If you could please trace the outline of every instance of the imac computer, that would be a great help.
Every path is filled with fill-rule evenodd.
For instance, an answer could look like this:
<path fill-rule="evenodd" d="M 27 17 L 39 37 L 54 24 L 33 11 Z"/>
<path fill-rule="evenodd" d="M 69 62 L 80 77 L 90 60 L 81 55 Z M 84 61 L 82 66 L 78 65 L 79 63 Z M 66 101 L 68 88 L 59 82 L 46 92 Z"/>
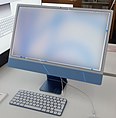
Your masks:
<path fill-rule="evenodd" d="M 62 89 L 65 85 L 67 83 L 67 79 L 71 79 L 88 83 L 100 85 L 102 84 L 102 80 L 105 60 L 108 42 L 111 24 L 112 18 L 112 11 L 110 10 L 93 9 L 77 8 L 70 8 L 52 7 L 48 6 L 28 5 L 23 5 L 19 4 L 17 7 L 17 11 L 16 16 L 10 52 L 8 65 L 15 68 L 22 69 L 35 72 L 42 73 L 47 75 L 47 81 L 41 86 L 40 90 L 57 93 L 60 94 Z"/>
<path fill-rule="evenodd" d="M 12 33 L 8 32 L 10 31 L 9 27 L 13 28 L 11 27 L 13 26 L 10 26 L 6 28 L 4 27 L 6 26 L 7 22 L 5 22 L 5 18 L 11 16 L 12 15 L 10 3 L 13 2 L 17 1 L 15 0 L 0 0 L 0 67 L 6 63 L 7 63 L 8 59 L 10 45 L 11 41 L 11 37 Z M 5 25 L 3 24 L 4 22 L 5 24 Z M 6 31 L 6 36 L 5 34 Z"/>

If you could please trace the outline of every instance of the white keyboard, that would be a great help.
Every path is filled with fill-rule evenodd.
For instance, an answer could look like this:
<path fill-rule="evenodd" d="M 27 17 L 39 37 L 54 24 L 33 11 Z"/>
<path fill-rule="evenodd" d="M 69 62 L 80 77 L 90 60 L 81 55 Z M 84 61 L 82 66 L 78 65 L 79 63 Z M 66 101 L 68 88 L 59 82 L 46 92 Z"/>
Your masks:
<path fill-rule="evenodd" d="M 61 116 L 63 112 L 66 105 L 67 101 L 65 98 L 53 96 L 39 93 L 33 92 L 32 91 L 20 90 L 20 92 L 19 90 L 10 102 L 10 104 L 16 106 L 25 108 L 34 110 L 50 114 L 58 116 Z"/>
<path fill-rule="evenodd" d="M 14 17 L 12 16 L 7 17 L 2 19 L 0 19 L 0 38 L 10 33 L 12 33 L 13 29 L 14 21 Z"/>

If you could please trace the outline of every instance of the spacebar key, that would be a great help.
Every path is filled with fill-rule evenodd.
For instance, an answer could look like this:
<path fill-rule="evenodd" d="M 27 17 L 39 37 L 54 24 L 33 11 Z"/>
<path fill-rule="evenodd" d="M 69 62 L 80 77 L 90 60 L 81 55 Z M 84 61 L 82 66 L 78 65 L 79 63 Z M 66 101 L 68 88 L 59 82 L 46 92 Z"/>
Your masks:
<path fill-rule="evenodd" d="M 25 108 L 27 108 L 35 110 L 41 111 L 41 108 L 33 106 L 28 105 L 24 105 Z"/>

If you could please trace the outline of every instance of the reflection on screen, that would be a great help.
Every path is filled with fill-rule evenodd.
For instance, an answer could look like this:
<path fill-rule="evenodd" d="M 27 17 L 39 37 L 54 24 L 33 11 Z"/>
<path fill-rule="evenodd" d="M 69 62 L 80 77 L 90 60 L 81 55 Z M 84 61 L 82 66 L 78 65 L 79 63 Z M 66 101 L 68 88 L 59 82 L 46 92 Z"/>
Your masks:
<path fill-rule="evenodd" d="M 103 53 L 105 38 L 107 33 L 108 19 L 108 14 L 104 14 L 96 12 L 88 12 L 73 10 L 68 10 L 37 8 L 30 8 L 22 7 L 19 11 L 14 39 L 12 54 L 16 56 L 19 56 L 28 58 L 32 58 L 36 60 L 38 59 L 51 62 L 80 67 L 88 68 L 98 70 L 102 69 L 101 68 L 101 61 L 103 57 Z"/>

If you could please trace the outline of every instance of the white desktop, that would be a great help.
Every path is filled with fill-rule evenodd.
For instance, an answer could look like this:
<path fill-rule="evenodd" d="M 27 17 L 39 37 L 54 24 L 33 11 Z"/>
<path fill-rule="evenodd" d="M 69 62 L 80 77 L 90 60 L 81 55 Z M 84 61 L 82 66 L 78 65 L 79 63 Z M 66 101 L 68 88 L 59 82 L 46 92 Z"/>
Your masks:
<path fill-rule="evenodd" d="M 18 0 L 0 0 L 0 67 L 5 64 L 8 60 L 8 57 L 10 46 L 12 34 L 14 21 L 14 18 L 12 14 L 11 8 L 11 4 L 12 2 L 16 2 Z"/>
<path fill-rule="evenodd" d="M 15 0 L 0 0 L 0 20 L 4 18 L 5 17 L 10 16 L 12 14 L 11 11 L 10 3 L 14 1 L 17 1 Z M 0 54 L 1 54 L 10 48 L 11 34 L 7 35 L 5 38 L 5 36 L 1 36 L 0 39 Z M 3 35 L 1 33 L 3 32 L 1 30 L 0 35 Z"/>

